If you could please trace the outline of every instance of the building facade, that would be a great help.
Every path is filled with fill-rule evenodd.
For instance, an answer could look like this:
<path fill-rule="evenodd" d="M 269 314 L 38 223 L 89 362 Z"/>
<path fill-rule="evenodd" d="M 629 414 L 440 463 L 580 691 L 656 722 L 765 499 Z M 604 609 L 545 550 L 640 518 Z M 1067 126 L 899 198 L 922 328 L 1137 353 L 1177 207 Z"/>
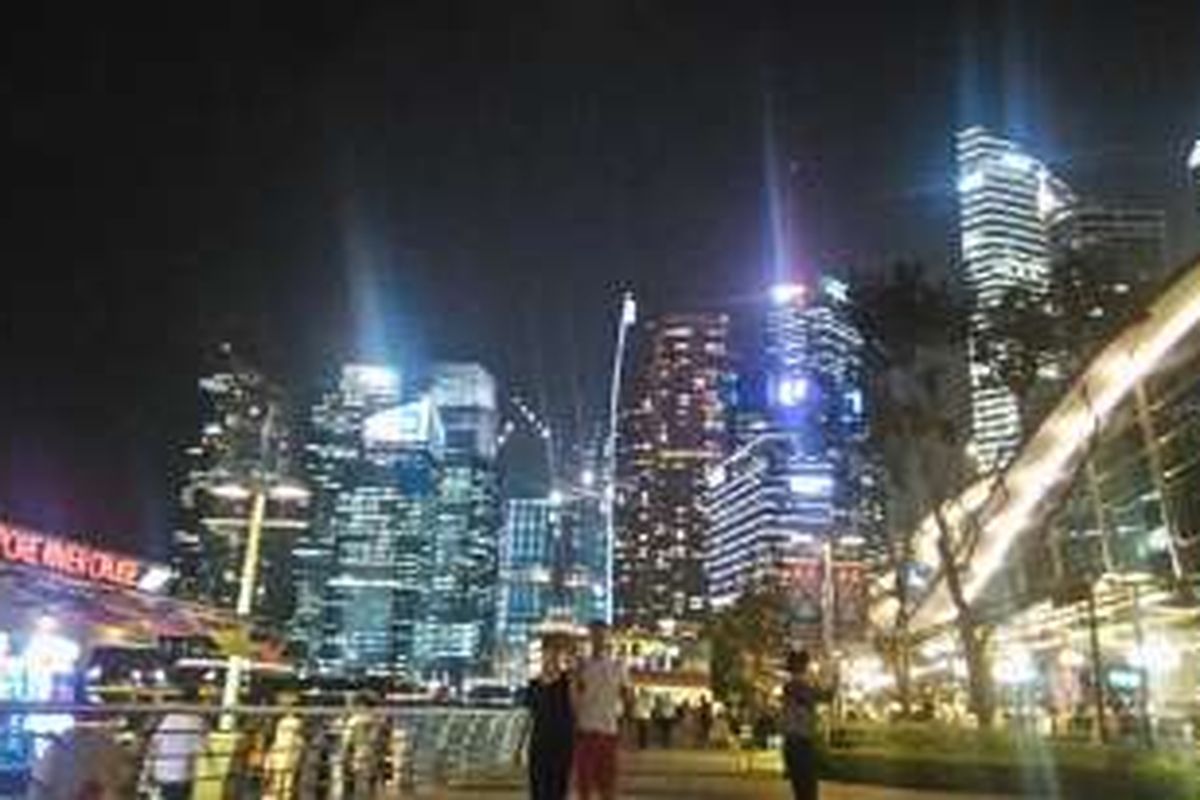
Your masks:
<path fill-rule="evenodd" d="M 1070 352 L 1064 356 L 1068 376 L 1126 322 L 1150 299 L 1164 275 L 1166 263 L 1166 219 L 1163 210 L 1108 206 L 1081 202 L 1062 207 L 1049 216 L 1049 237 L 1051 261 L 1051 296 L 1057 306 L 1056 311 L 1070 329 L 1065 338 L 1071 343 Z"/>
<path fill-rule="evenodd" d="M 989 330 L 991 317 L 1012 289 L 1023 288 L 1039 295 L 1047 290 L 1050 277 L 1050 259 L 1047 224 L 1052 213 L 1075 200 L 1067 186 L 1044 165 L 1016 144 L 981 127 L 970 127 L 957 135 L 957 156 L 962 280 L 970 302 L 968 349 L 972 448 L 980 468 L 985 471 L 1002 466 L 1013 454 L 1023 435 L 1019 401 L 982 358 L 979 340 Z"/>
<path fill-rule="evenodd" d="M 632 378 L 620 412 L 617 460 L 614 559 L 615 616 L 618 622 L 652 628 L 665 621 L 700 620 L 708 607 L 703 564 L 707 527 L 702 503 L 706 472 L 724 456 L 728 444 L 726 416 L 721 390 L 728 363 L 729 318 L 721 313 L 668 314 L 641 325 L 635 336 Z"/>
<path fill-rule="evenodd" d="M 606 530 L 601 499 L 595 492 L 573 489 L 535 498 L 511 498 L 505 502 L 505 521 L 501 539 L 497 623 L 497 672 L 515 686 L 530 678 L 531 655 L 536 652 L 539 633 L 549 627 L 580 632 L 591 622 L 602 619 L 606 608 L 606 554 L 604 550 Z"/>
<path fill-rule="evenodd" d="M 374 365 L 349 365 L 343 369 L 338 387 L 314 406 L 306 452 L 308 473 L 315 493 L 312 532 L 294 553 L 304 567 L 298 570 L 297 609 L 293 624 L 294 635 L 309 645 L 310 661 L 322 672 L 346 675 L 368 674 L 413 677 L 423 673 L 430 661 L 432 573 L 440 502 L 444 438 L 435 403 L 427 396 L 405 401 L 398 372 Z"/>
<path fill-rule="evenodd" d="M 761 408 L 739 412 L 753 423 L 744 425 L 738 448 L 709 472 L 705 506 L 711 524 L 706 559 L 710 601 L 716 609 L 732 604 L 744 592 L 771 579 L 793 592 L 797 622 L 813 627 L 827 620 L 843 635 L 858 632 L 864 611 L 861 580 L 873 549 L 881 543 L 883 507 L 879 465 L 868 448 L 863 373 L 864 340 L 854 324 L 849 288 L 828 275 L 807 286 L 791 284 L 774 288 L 766 315 Z"/>
<path fill-rule="evenodd" d="M 186 449 L 187 473 L 179 492 L 180 516 L 172 541 L 172 567 L 176 576 L 175 591 L 181 596 L 232 610 L 237 602 L 253 493 L 291 477 L 290 438 L 280 395 L 260 372 L 241 360 L 227 344 L 216 353 L 212 372 L 198 381 L 202 421 L 198 440 Z M 291 498 L 280 492 L 267 492 L 260 563 L 252 608 L 259 622 L 282 631 L 293 610 L 291 540 L 307 528 L 306 507 L 299 492 Z"/>
<path fill-rule="evenodd" d="M 445 433 L 438 522 L 433 555 L 430 635 L 432 668 L 457 684 L 463 676 L 485 668 L 494 644 L 498 552 L 502 515 L 497 457 L 498 410 L 496 381 L 483 366 L 472 363 L 435 363 L 432 378 L 432 397 Z"/>

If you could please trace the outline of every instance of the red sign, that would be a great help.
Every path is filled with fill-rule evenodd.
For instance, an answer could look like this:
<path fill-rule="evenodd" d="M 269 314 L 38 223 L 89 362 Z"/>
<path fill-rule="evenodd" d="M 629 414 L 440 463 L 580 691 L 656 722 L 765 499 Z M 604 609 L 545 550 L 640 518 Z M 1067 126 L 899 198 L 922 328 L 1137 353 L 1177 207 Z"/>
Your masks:
<path fill-rule="evenodd" d="M 127 588 L 136 588 L 142 572 L 142 564 L 138 560 L 59 538 L 0 522 L 0 560 L 49 570 L 72 578 Z"/>

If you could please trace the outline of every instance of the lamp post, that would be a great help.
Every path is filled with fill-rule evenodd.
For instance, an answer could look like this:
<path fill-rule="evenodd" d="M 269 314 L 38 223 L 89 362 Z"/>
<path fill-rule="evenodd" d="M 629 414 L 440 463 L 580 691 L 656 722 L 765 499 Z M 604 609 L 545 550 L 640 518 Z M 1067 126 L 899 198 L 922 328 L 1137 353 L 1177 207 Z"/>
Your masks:
<path fill-rule="evenodd" d="M 309 496 L 308 490 L 298 484 L 257 476 L 247 486 L 235 483 L 216 486 L 209 490 L 214 496 L 235 500 L 248 498 L 250 502 L 235 614 L 239 622 L 248 623 L 252 612 L 261 559 L 261 545 L 263 529 L 266 525 L 266 513 L 268 500 L 304 502 Z M 235 721 L 231 710 L 238 703 L 243 673 L 249 671 L 251 663 L 248 657 L 234 653 L 229 656 L 222 692 L 220 728 L 227 731 L 232 729 Z"/>
<path fill-rule="evenodd" d="M 619 416 L 625 353 L 629 331 L 637 322 L 637 308 L 633 293 L 627 290 L 623 295 L 613 358 L 612 371 L 609 389 L 608 426 L 602 461 L 604 472 L 603 492 L 604 496 L 605 532 L 607 536 L 605 570 L 606 576 L 605 621 L 612 625 L 614 616 L 614 594 L 615 509 L 617 476 L 617 452 L 619 429 Z"/>

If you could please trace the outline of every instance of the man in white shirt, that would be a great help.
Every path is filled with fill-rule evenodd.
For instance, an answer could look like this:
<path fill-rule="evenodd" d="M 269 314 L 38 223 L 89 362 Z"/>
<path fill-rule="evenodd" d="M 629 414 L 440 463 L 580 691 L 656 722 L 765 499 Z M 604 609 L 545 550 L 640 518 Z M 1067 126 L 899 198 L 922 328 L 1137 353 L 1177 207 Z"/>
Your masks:
<path fill-rule="evenodd" d="M 577 732 L 575 760 L 577 793 L 580 800 L 590 800 L 594 791 L 604 800 L 615 798 L 617 767 L 618 725 L 624 695 L 628 690 L 628 678 L 623 666 L 611 657 L 608 627 L 602 623 L 593 623 L 590 629 L 591 655 L 579 667 L 574 677 L 573 696 Z"/>
<path fill-rule="evenodd" d="M 158 724 L 151 738 L 146 757 L 149 776 L 163 800 L 186 800 L 191 797 L 196 771 L 196 763 L 204 748 L 208 732 L 208 727 L 203 717 L 191 710 L 174 710 L 167 713 Z M 188 695 L 185 699 L 192 699 L 193 695 Z"/>

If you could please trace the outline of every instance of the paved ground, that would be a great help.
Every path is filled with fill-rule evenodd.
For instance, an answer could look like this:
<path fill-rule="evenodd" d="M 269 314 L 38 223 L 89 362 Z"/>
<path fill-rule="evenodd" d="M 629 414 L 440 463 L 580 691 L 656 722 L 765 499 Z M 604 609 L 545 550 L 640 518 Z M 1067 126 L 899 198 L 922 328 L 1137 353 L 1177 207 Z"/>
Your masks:
<path fill-rule="evenodd" d="M 778 758 L 761 757 L 753 772 L 746 775 L 744 766 L 727 754 L 680 751 L 648 751 L 646 754 L 626 754 L 620 797 L 624 800 L 679 798 L 683 800 L 716 800 L 723 797 L 732 800 L 790 800 L 791 795 L 778 771 Z M 823 783 L 821 794 L 822 800 L 969 800 L 1003 800 L 995 796 L 955 794 L 906 790 L 869 786 Z M 523 782 L 516 775 L 505 779 L 465 786 L 434 796 L 446 800 L 466 800 L 473 797 L 482 800 L 514 800 L 527 797 Z"/>

